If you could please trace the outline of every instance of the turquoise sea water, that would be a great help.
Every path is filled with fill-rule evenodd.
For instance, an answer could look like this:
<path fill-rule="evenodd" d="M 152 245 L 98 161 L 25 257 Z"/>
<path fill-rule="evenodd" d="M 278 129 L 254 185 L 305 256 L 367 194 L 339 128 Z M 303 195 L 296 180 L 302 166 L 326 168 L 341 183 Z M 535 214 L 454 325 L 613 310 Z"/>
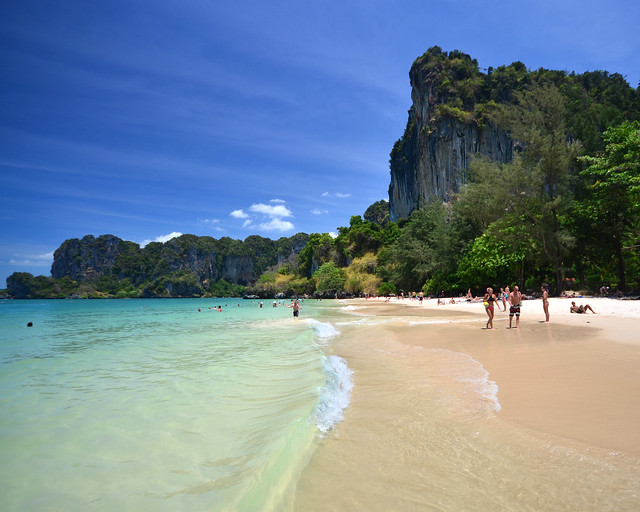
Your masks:
<path fill-rule="evenodd" d="M 295 482 L 321 437 L 331 433 L 349 402 L 352 373 L 342 358 L 324 353 L 325 342 L 337 332 L 328 319 L 338 306 L 330 302 L 305 301 L 300 319 L 292 319 L 292 309 L 238 299 L 158 299 L 150 300 L 5 301 L 0 306 L 0 453 L 0 509 L 4 511 L 43 510 L 190 510 L 279 510 L 292 499 Z"/>

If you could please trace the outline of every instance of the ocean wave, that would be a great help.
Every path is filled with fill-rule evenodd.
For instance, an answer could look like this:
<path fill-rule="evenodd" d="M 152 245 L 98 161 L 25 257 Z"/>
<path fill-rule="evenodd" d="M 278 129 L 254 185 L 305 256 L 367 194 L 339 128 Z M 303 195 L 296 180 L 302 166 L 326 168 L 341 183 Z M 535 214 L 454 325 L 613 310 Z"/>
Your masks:
<path fill-rule="evenodd" d="M 310 325 L 316 337 L 321 339 L 325 339 L 333 337 L 340 334 L 333 324 L 329 322 L 321 322 L 314 319 L 307 319 L 308 324 Z"/>
<path fill-rule="evenodd" d="M 344 311 L 353 311 L 366 308 L 366 306 L 360 306 L 348 305 L 350 306 L 345 306 L 341 308 Z"/>
<path fill-rule="evenodd" d="M 320 391 L 320 400 L 315 410 L 313 421 L 320 432 L 321 436 L 325 436 L 332 432 L 337 424 L 343 420 L 344 416 L 344 410 L 349 406 L 353 384 L 352 376 L 353 372 L 348 366 L 344 359 L 336 355 L 325 357 L 323 362 L 325 375 L 325 382 Z"/>

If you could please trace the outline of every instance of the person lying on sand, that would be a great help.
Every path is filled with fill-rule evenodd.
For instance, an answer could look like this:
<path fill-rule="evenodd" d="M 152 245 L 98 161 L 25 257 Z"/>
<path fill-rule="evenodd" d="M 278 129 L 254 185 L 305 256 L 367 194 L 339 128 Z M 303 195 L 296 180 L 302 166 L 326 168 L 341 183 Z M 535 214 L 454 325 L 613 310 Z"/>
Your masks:
<path fill-rule="evenodd" d="M 591 306 L 587 304 L 583 306 L 584 305 L 576 306 L 576 305 L 575 301 L 572 301 L 572 306 L 570 307 L 570 311 L 571 313 L 584 314 L 589 310 L 593 313 L 595 314 L 595 312 Z"/>

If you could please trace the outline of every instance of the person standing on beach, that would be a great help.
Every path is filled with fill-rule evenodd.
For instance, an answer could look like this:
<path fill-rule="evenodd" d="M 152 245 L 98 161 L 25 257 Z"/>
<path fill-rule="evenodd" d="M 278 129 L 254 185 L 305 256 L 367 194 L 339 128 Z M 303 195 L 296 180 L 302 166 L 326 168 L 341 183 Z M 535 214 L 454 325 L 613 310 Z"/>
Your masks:
<path fill-rule="evenodd" d="M 508 301 L 509 303 L 510 291 L 509 286 L 506 286 L 504 290 L 504 292 L 502 296 L 504 308 L 505 313 L 506 311 L 506 306 Z"/>
<path fill-rule="evenodd" d="M 484 306 L 488 316 L 488 320 L 486 326 L 487 329 L 493 329 L 494 307 L 497 301 L 497 298 L 493 291 L 492 287 L 488 287 L 484 296 L 483 301 Z"/>
<path fill-rule="evenodd" d="M 521 303 L 522 297 L 517 284 L 509 295 L 510 310 L 509 317 L 510 321 L 509 324 L 509 328 L 512 328 L 512 324 L 513 316 L 516 316 L 516 328 L 519 328 L 519 323 Z"/>
<path fill-rule="evenodd" d="M 502 301 L 503 305 L 503 311 L 506 311 L 506 297 L 504 288 L 500 288 L 500 292 L 498 296 L 498 299 Z M 499 306 L 500 302 L 498 302 L 498 308 L 499 310 Z"/>
<path fill-rule="evenodd" d="M 545 283 L 541 287 L 542 294 L 543 308 L 546 317 L 545 322 L 549 322 L 550 318 L 549 309 L 549 300 L 548 287 Z"/>

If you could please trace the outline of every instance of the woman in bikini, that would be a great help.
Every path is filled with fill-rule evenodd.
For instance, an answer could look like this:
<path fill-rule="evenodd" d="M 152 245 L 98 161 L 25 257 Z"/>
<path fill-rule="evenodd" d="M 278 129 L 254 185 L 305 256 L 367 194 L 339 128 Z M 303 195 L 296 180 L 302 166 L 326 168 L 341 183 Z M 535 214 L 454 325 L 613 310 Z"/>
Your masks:
<path fill-rule="evenodd" d="M 543 304 L 543 308 L 545 315 L 546 319 L 545 322 L 549 322 L 550 317 L 549 310 L 549 301 L 548 286 L 544 284 L 541 287 Z"/>
<path fill-rule="evenodd" d="M 488 320 L 486 326 L 487 329 L 493 329 L 494 307 L 497 301 L 497 297 L 493 292 L 492 288 L 488 287 L 484 296 L 483 301 L 484 306 L 488 316 Z"/>

